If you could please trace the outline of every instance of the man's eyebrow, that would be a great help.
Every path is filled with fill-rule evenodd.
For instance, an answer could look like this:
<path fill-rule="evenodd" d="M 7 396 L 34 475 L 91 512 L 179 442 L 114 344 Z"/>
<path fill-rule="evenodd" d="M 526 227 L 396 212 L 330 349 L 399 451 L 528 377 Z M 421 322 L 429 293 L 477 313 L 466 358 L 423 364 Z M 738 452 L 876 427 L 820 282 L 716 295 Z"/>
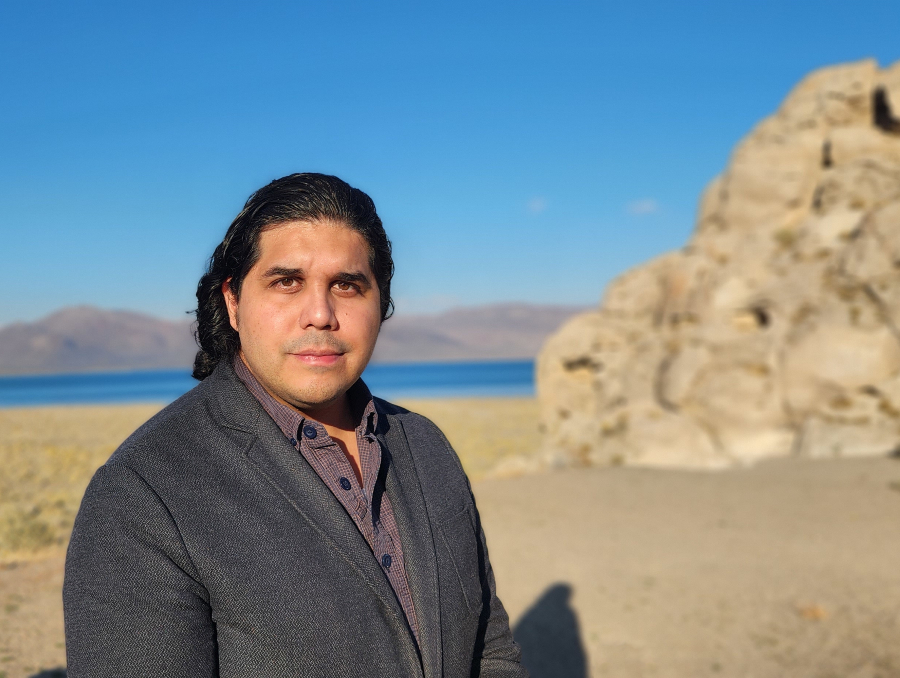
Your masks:
<path fill-rule="evenodd" d="M 262 278 L 283 277 L 301 277 L 305 274 L 303 268 L 291 268 L 280 266 L 273 266 L 262 273 Z M 333 278 L 338 281 L 361 284 L 370 287 L 372 283 L 367 275 L 359 271 L 347 271 L 337 273 Z"/>
<path fill-rule="evenodd" d="M 355 271 L 349 272 L 342 272 L 334 276 L 335 280 L 343 282 L 358 283 L 368 286 L 371 286 L 371 282 L 368 276 L 361 272 Z"/>
<path fill-rule="evenodd" d="M 277 266 L 273 266 L 267 270 L 261 276 L 265 278 L 274 277 L 287 277 L 302 276 L 304 273 L 303 269 L 299 268 L 289 268 Z"/>

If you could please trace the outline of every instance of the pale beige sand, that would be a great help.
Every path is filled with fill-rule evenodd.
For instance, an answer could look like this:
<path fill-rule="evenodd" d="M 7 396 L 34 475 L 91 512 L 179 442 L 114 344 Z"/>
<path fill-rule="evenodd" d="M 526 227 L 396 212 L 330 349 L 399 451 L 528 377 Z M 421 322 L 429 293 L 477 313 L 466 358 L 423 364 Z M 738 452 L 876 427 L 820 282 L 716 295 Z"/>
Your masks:
<path fill-rule="evenodd" d="M 623 468 L 566 471 L 516 479 L 483 481 L 475 487 L 501 595 L 513 619 L 520 619 L 556 582 L 570 585 L 579 640 L 593 675 L 625 678 L 717 676 L 819 678 L 886 678 L 900 676 L 900 460 L 880 458 L 853 460 L 778 460 L 750 469 L 712 473 L 657 471 Z M 534 661 L 559 659 L 555 669 L 534 672 L 535 677 L 575 678 L 586 674 L 573 665 L 572 621 L 567 622 L 565 602 L 553 595 L 532 612 L 518 635 Z M 555 619 L 557 638 L 551 642 L 537 634 Z"/>
<path fill-rule="evenodd" d="M 474 483 L 501 593 L 538 678 L 596 676 L 710 676 L 887 678 L 900 675 L 900 462 L 894 458 L 838 461 L 776 461 L 747 470 L 707 473 L 627 469 L 577 470 Z M 0 410 L 0 462 L 3 466 L 0 508 L 4 522 L 0 571 L 0 678 L 25 676 L 64 664 L 60 595 L 63 539 L 78 497 L 93 470 L 132 429 L 157 408 L 152 406 Z M 406 403 L 441 424 L 472 472 L 484 475 L 506 456 L 537 453 L 535 404 L 527 400 L 481 400 Z M 14 554 L 7 535 L 19 535 Z"/>

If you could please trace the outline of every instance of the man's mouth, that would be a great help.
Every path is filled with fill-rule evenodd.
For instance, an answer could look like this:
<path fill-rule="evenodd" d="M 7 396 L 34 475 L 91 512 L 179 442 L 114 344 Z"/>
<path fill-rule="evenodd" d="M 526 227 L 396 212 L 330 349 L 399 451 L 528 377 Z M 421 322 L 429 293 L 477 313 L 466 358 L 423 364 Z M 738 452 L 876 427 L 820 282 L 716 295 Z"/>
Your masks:
<path fill-rule="evenodd" d="M 300 352 L 292 354 L 304 364 L 311 366 L 329 366 L 335 364 L 342 358 L 344 354 L 330 349 L 306 349 Z"/>

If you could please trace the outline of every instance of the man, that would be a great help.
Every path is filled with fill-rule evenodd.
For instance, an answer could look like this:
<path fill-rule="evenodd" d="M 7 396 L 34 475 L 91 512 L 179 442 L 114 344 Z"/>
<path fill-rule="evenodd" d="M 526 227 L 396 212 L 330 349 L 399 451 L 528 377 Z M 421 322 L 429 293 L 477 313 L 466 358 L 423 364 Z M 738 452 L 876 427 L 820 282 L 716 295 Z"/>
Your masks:
<path fill-rule="evenodd" d="M 390 315 L 391 247 L 370 197 L 333 176 L 299 173 L 277 180 L 252 195 L 215 251 L 197 288 L 199 349 L 193 374 L 202 383 L 141 426 L 99 470 L 86 491 L 68 550 L 64 595 L 69 678 L 113 676 L 336 676 L 527 676 L 495 588 L 484 537 L 467 479 L 446 439 L 429 420 L 371 396 L 360 377 L 373 351 L 381 322 Z"/>

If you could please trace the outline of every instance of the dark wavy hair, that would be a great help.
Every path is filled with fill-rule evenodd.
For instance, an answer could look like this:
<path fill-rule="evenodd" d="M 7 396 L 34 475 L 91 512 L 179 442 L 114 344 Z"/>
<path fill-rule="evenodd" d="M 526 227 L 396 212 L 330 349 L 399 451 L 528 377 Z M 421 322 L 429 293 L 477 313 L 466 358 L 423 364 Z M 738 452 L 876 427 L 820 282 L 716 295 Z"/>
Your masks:
<path fill-rule="evenodd" d="M 211 374 L 219 361 L 232 361 L 241 344 L 238 334 L 231 326 L 221 286 L 230 279 L 230 288 L 239 299 L 242 281 L 260 256 L 259 235 L 268 228 L 291 221 L 309 221 L 334 220 L 359 232 L 367 242 L 370 250 L 369 262 L 379 288 L 382 322 L 393 313 L 393 303 L 390 296 L 390 286 L 394 271 L 391 246 L 371 197 L 334 176 L 312 173 L 297 173 L 275 180 L 251 195 L 209 260 L 207 270 L 198 283 L 195 337 L 200 348 L 194 360 L 193 377 L 201 381 Z"/>

